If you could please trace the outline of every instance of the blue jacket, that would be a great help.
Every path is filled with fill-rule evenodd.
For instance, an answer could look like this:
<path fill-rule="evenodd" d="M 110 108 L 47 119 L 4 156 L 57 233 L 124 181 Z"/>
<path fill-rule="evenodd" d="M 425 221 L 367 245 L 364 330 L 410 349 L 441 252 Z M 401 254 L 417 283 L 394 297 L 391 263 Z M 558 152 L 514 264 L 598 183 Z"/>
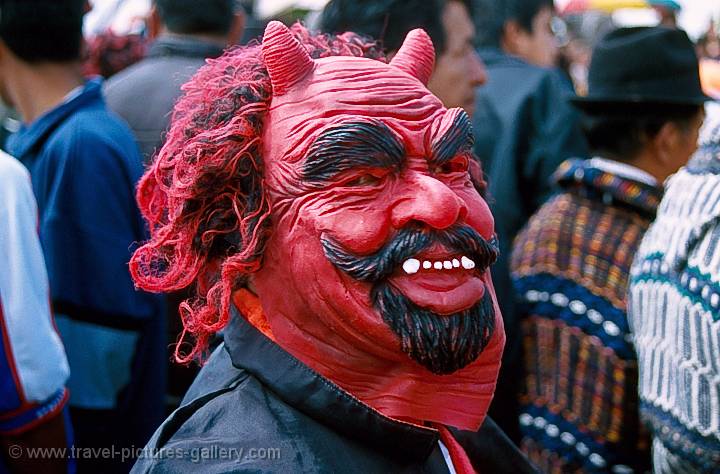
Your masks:
<path fill-rule="evenodd" d="M 19 131 L 9 139 L 8 148 L 30 171 L 39 212 L 39 231 L 48 271 L 53 308 L 70 364 L 71 407 L 107 410 L 134 411 L 133 420 L 143 419 L 140 426 L 128 426 L 142 435 L 129 437 L 141 443 L 161 420 L 164 389 L 164 329 L 162 298 L 135 290 L 128 268 L 128 262 L 135 246 L 148 236 L 134 197 L 135 186 L 143 172 L 142 161 L 130 130 L 120 119 L 108 111 L 101 95 L 101 80 L 91 80 L 79 92 Z"/>

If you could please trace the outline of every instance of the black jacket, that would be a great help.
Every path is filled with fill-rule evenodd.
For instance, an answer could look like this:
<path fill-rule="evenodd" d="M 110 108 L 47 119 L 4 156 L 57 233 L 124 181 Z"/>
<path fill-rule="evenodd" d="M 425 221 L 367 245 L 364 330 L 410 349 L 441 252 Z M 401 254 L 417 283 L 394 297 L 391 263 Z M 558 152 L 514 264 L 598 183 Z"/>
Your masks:
<path fill-rule="evenodd" d="M 190 389 L 182 404 L 156 432 L 132 472 L 173 473 L 195 472 L 210 473 L 253 472 L 309 473 L 364 473 L 407 472 L 447 473 L 448 469 L 439 448 L 437 430 L 402 423 L 381 415 L 305 365 L 260 333 L 233 310 L 231 322 L 224 332 L 225 342 L 213 354 Z M 536 472 L 489 418 L 478 433 L 452 431 L 455 437 L 465 449 L 472 462 L 483 473 L 513 473 Z"/>
<path fill-rule="evenodd" d="M 496 396 L 490 410 L 491 414 L 512 439 L 519 441 L 517 398 L 521 364 L 519 327 L 515 307 L 515 297 L 510 277 L 509 262 L 514 238 L 530 217 L 553 192 L 551 176 L 560 164 L 568 158 L 587 156 L 587 145 L 580 129 L 579 116 L 567 99 L 573 92 L 556 71 L 535 66 L 495 48 L 485 48 L 478 51 L 486 66 L 488 79 L 485 85 L 477 89 L 473 126 L 475 137 L 475 153 L 480 158 L 488 185 L 489 202 L 495 218 L 495 227 L 499 243 L 500 255 L 492 270 L 493 283 L 505 324 L 506 342 Z"/>

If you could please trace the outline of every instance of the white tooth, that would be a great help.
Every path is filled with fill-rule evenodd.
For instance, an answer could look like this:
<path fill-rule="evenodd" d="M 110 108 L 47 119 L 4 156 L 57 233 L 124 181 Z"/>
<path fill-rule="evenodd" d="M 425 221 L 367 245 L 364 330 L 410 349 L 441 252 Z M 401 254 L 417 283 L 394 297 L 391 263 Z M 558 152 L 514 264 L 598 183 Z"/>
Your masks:
<path fill-rule="evenodd" d="M 458 259 L 453 259 L 452 261 L 452 265 L 454 268 L 458 268 L 460 267 L 460 263 Z"/>
<path fill-rule="evenodd" d="M 416 259 L 412 258 L 405 261 L 402 266 L 404 271 L 408 274 L 412 274 L 417 273 L 420 267 L 420 261 Z"/>
<path fill-rule="evenodd" d="M 423 265 L 422 265 L 424 269 L 430 269 L 432 266 L 432 262 L 425 260 L 427 261 L 423 261 Z"/>
<path fill-rule="evenodd" d="M 448 260 L 447 260 L 443 262 L 443 268 L 447 270 L 452 269 L 452 262 Z"/>
<path fill-rule="evenodd" d="M 461 259 L 461 263 L 463 268 L 468 270 L 471 269 L 475 268 L 475 264 L 472 260 L 465 256 L 464 255 Z"/>
<path fill-rule="evenodd" d="M 443 266 L 442 262 L 436 261 L 435 263 L 434 261 L 433 267 L 437 270 L 439 270 L 443 268 Z"/>

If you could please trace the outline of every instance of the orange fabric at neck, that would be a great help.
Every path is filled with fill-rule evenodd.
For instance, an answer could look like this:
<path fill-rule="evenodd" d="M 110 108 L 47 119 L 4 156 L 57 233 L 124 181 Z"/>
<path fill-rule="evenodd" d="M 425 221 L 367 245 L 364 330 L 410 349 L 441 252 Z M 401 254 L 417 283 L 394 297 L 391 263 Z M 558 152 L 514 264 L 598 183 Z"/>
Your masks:
<path fill-rule="evenodd" d="M 264 314 L 259 298 L 248 290 L 244 288 L 233 292 L 233 302 L 239 311 L 245 318 L 253 326 L 274 342 L 277 342 L 273 334 L 270 326 Z"/>

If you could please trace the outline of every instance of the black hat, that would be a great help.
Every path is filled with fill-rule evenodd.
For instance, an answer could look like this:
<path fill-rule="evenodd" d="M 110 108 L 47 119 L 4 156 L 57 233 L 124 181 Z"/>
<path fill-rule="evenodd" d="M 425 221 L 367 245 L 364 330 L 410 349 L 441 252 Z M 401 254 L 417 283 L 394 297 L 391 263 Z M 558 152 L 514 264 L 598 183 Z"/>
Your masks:
<path fill-rule="evenodd" d="M 585 105 L 609 103 L 618 104 L 655 104 L 700 105 L 711 99 L 702 92 L 699 74 L 699 66 L 693 45 L 684 31 L 663 27 L 635 27 L 617 29 L 604 36 L 594 49 L 588 76 L 588 94 L 584 97 L 574 97 L 570 100 L 581 108 Z"/>

